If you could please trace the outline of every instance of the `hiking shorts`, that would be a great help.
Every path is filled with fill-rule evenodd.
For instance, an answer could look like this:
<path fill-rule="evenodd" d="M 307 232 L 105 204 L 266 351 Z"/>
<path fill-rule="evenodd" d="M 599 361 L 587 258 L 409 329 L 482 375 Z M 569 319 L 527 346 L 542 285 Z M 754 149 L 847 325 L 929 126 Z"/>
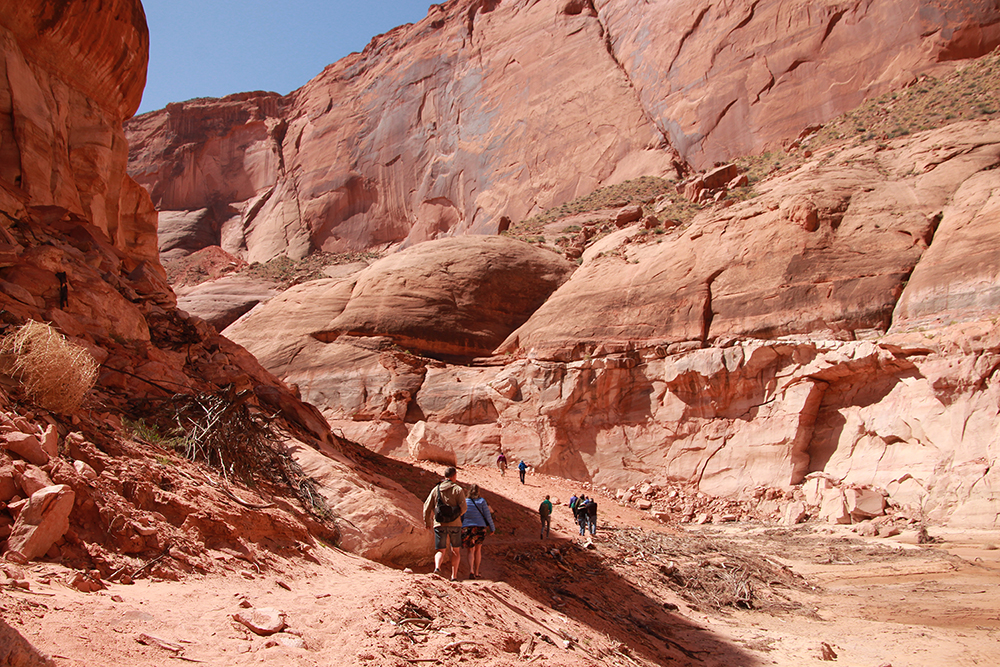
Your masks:
<path fill-rule="evenodd" d="M 483 543 L 487 533 L 487 528 L 482 526 L 471 526 L 462 528 L 462 547 L 468 549 L 472 548 Z"/>
<path fill-rule="evenodd" d="M 461 538 L 462 526 L 446 526 L 438 525 L 434 526 L 435 544 L 435 550 L 446 549 L 449 543 L 453 548 L 458 549 L 461 547 Z"/>

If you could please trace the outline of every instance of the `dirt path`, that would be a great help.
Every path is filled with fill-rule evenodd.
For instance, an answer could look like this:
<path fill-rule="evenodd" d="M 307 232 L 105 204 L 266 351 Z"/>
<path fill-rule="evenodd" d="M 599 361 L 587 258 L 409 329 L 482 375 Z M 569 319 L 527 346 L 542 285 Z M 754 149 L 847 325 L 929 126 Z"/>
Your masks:
<path fill-rule="evenodd" d="M 0 616 L 61 666 L 101 665 L 109 667 L 186 662 L 213 665 L 524 665 L 726 665 L 730 666 L 834 664 L 863 667 L 1000 665 L 1000 533 L 980 531 L 931 531 L 943 542 L 918 547 L 909 533 L 892 540 L 862 539 L 843 527 L 812 525 L 790 529 L 745 523 L 671 529 L 598 493 L 599 529 L 593 540 L 581 539 L 565 504 L 571 493 L 589 489 L 561 480 L 530 474 L 523 486 L 512 470 L 502 479 L 494 469 L 468 468 L 459 471 L 459 482 L 479 484 L 495 513 L 499 532 L 486 541 L 482 580 L 451 583 L 428 574 L 430 563 L 414 563 L 408 574 L 327 547 L 315 550 L 316 562 L 276 560 L 262 568 L 221 553 L 213 554 L 225 574 L 188 577 L 179 582 L 142 580 L 87 594 L 66 585 L 68 571 L 51 563 L 11 569 L 30 588 L 0 587 Z M 270 608 L 284 613 L 289 629 L 270 638 L 258 636 L 233 619 L 234 614 Z M 537 506 L 547 493 L 556 505 L 550 539 L 539 540 Z M 742 592 L 732 597 L 718 582 L 730 583 Z"/>

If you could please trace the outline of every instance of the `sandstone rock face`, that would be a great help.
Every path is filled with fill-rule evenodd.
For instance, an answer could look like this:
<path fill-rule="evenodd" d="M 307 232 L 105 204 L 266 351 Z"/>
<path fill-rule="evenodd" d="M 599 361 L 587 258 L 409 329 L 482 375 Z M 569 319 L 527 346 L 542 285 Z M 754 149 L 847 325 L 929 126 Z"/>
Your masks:
<path fill-rule="evenodd" d="M 1000 352 L 999 310 L 988 300 L 999 281 L 993 254 L 983 251 L 1000 243 L 989 192 L 1000 187 L 1000 121 L 976 121 L 916 135 L 878 147 L 841 147 L 760 185 L 758 198 L 708 210 L 686 225 L 670 230 L 659 243 L 642 242 L 638 225 L 620 230 L 587 249 L 580 266 L 502 346 L 489 364 L 456 365 L 410 354 L 375 337 L 341 336 L 324 343 L 312 334 L 331 313 L 313 312 L 310 327 L 300 321 L 279 330 L 274 343 L 259 334 L 239 340 L 280 363 L 280 374 L 348 437 L 384 454 L 424 457 L 422 444 L 433 444 L 433 459 L 488 466 L 502 449 L 511 460 L 523 459 L 543 473 L 587 480 L 614 489 L 650 481 L 687 483 L 710 495 L 742 497 L 761 487 L 803 488 L 807 504 L 828 520 L 849 522 L 873 511 L 882 499 L 953 525 L 997 526 L 996 473 Z M 277 299 L 234 324 L 253 332 L 256 316 L 278 322 Z M 938 319 L 932 331 L 918 324 L 932 320 L 899 316 L 905 303 L 919 304 Z M 300 286 L 299 301 L 333 288 L 321 282 Z M 951 248 L 968 248 L 966 267 L 947 257 Z M 934 301 L 932 293 L 960 295 Z M 972 298 L 972 283 L 985 298 Z"/>
<path fill-rule="evenodd" d="M 292 389 L 271 375 L 245 350 L 223 337 L 201 318 L 180 311 L 157 254 L 157 215 L 148 194 L 126 174 L 127 152 L 122 123 L 139 105 L 148 53 L 148 34 L 139 0 L 28 3 L 0 0 L 0 218 L 0 305 L 5 333 L 29 320 L 48 322 L 73 342 L 89 350 L 100 366 L 93 412 L 82 420 L 99 420 L 98 430 L 121 434 L 121 418 L 145 400 L 180 394 L 236 394 L 265 414 L 278 415 L 283 427 L 305 446 L 341 454 L 357 447 L 333 435 L 319 410 L 298 400 Z M 5 437 L 0 457 L 0 493 L 23 495 L 50 477 L 57 484 L 35 491 L 27 501 L 2 508 L 2 527 L 19 511 L 8 542 L 9 556 L 41 557 L 65 530 L 71 512 L 81 535 L 97 533 L 102 544 L 101 504 L 113 497 L 131 509 L 143 506 L 143 492 L 125 502 L 121 495 L 92 494 L 87 478 L 107 469 L 109 457 L 92 444 L 67 438 L 66 448 L 90 467 L 73 467 L 59 456 L 58 429 L 9 416 L 8 403 L 21 400 L 16 387 L 7 383 L 0 395 L 5 412 L 0 428 Z M 240 515 L 211 516 L 192 513 L 173 526 L 200 537 L 223 534 L 231 538 Z M 258 525 L 252 534 L 294 534 L 300 543 L 311 539 L 306 522 L 275 509 L 263 522 L 282 526 L 275 530 Z M 145 525 L 123 534 L 116 546 L 135 554 L 156 543 L 156 530 Z M 366 474 L 363 486 L 385 495 L 390 506 L 406 496 L 390 481 Z M 346 488 L 362 485 L 358 466 L 342 462 L 330 479 Z M 394 545 L 397 551 L 424 550 L 427 536 L 402 532 Z M 266 179 L 245 184 L 228 170 L 224 176 L 239 195 L 256 192 Z M 367 532 L 352 536 L 354 549 L 376 552 Z M 351 522 L 356 507 L 346 507 L 341 515 Z M 45 467 L 44 472 L 29 466 L 23 459 Z M 229 210 L 224 204 L 216 210 L 221 217 Z M 384 482 L 393 490 L 389 494 L 377 485 Z M 82 502 L 74 511 L 74 492 Z M 116 452 L 109 441 L 101 445 Z"/>
<path fill-rule="evenodd" d="M 624 231 L 587 250 L 591 258 L 497 351 L 506 352 L 520 348 L 542 359 L 589 350 L 595 354 L 626 351 L 637 344 L 663 346 L 688 342 L 700 344 L 729 336 L 766 338 L 826 331 L 829 337 L 852 338 L 889 330 L 897 300 L 904 309 L 911 300 L 898 301 L 906 283 L 917 264 L 932 241 L 944 248 L 957 244 L 975 247 L 977 260 L 959 274 L 938 272 L 933 263 L 925 271 L 938 277 L 964 275 L 961 285 L 995 282 L 999 260 L 976 235 L 967 240 L 961 228 L 939 227 L 938 219 L 947 206 L 950 218 L 976 216 L 982 204 L 951 214 L 952 194 L 967 191 L 978 182 L 996 182 L 989 168 L 1000 159 L 1000 123 L 971 122 L 956 125 L 877 152 L 874 147 L 841 151 L 826 161 L 819 156 L 790 175 L 765 182 L 754 200 L 699 218 L 685 231 L 671 235 L 657 245 L 624 246 L 621 258 L 607 257 L 609 250 L 624 242 L 632 233 Z M 988 287 L 977 300 L 952 301 L 951 309 L 974 317 L 996 301 Z M 977 220 L 976 234 L 995 240 L 998 228 L 991 213 Z M 800 211 L 812 210 L 816 223 L 803 226 Z M 934 262 L 941 251 L 927 255 Z"/>
<path fill-rule="evenodd" d="M 573 265 L 558 255 L 522 242 L 502 237 L 461 237 L 422 244 L 378 261 L 359 275 L 349 301 L 327 330 L 315 332 L 318 339 L 328 341 L 341 335 L 389 337 L 400 346 L 439 358 L 469 358 L 488 355 L 512 331 L 525 321 L 572 272 Z"/>
<path fill-rule="evenodd" d="M 201 318 L 219 330 L 224 329 L 259 303 L 268 300 L 281 293 L 276 284 L 267 281 L 257 280 L 240 276 L 229 276 L 178 291 L 178 307 L 190 314 Z"/>
<path fill-rule="evenodd" d="M 721 7 L 703 0 L 652 3 L 635 0 L 509 2 L 462 1 L 431 6 L 426 18 L 373 39 L 363 53 L 349 55 L 285 98 L 261 92 L 180 103 L 129 121 L 130 173 L 149 190 L 161 215 L 161 249 L 185 253 L 211 243 L 253 262 L 285 254 L 297 259 L 316 249 L 335 252 L 418 242 L 461 234 L 491 233 L 600 187 L 641 175 L 681 176 L 689 164 L 701 170 L 736 156 L 773 147 L 873 96 L 906 84 L 940 62 L 986 54 L 1000 42 L 1000 8 L 971 0 L 941 3 L 882 0 L 849 6 L 827 0 L 818 4 L 800 0 L 740 1 Z"/>
<path fill-rule="evenodd" d="M 140 260 L 155 262 L 156 217 L 147 197 L 124 172 L 128 149 L 121 123 L 135 111 L 140 101 L 148 52 L 148 34 L 141 5 L 137 0 L 114 0 L 97 13 L 83 0 L 49 4 L 42 8 L 30 4 L 6 0 L 0 4 L 0 48 L 4 53 L 0 99 L 0 134 L 3 138 L 0 201 L 5 211 L 19 211 L 27 207 L 58 207 L 90 221 L 118 245 Z"/>
<path fill-rule="evenodd" d="M 718 162 L 767 149 L 858 104 L 865 99 L 912 81 L 915 75 L 937 62 L 983 55 L 1000 43 L 1000 8 L 974 2 L 931 3 L 884 0 L 851 5 L 831 1 L 813 2 L 743 0 L 721 6 L 702 0 L 660 3 L 613 0 L 597 0 L 594 4 L 610 36 L 612 51 L 627 73 L 645 108 L 681 155 L 701 170 Z"/>

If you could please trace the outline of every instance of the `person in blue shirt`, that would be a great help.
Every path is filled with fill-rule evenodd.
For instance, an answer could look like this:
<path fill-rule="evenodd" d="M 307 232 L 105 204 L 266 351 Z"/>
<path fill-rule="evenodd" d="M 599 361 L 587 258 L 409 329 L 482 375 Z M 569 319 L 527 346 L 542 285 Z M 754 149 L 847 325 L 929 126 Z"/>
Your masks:
<path fill-rule="evenodd" d="M 468 550 L 470 574 L 468 578 L 473 579 L 481 578 L 480 571 L 482 556 L 482 546 L 488 530 L 490 534 L 495 533 L 495 527 L 489 506 L 486 500 L 480 496 L 479 485 L 473 484 L 469 489 L 466 501 L 467 508 L 462 522 L 462 546 Z"/>
<path fill-rule="evenodd" d="M 528 465 L 521 459 L 518 466 L 520 481 L 523 485 L 525 482 L 525 476 Z"/>

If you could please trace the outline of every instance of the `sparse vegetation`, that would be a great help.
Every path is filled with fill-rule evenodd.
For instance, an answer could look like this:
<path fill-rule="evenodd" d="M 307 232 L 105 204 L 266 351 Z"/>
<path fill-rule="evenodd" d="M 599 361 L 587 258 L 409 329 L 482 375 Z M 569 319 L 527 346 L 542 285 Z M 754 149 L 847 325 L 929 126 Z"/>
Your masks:
<path fill-rule="evenodd" d="M 525 220 L 510 230 L 510 235 L 519 236 L 525 233 L 536 234 L 546 224 L 573 215 L 606 209 L 617 208 L 631 204 L 642 203 L 649 203 L 666 194 L 673 192 L 674 183 L 666 179 L 650 176 L 645 176 L 612 186 L 601 188 L 587 195 L 580 197 Z M 564 231 L 578 231 L 581 227 L 574 225 Z"/>
<path fill-rule="evenodd" d="M 767 152 L 735 160 L 743 172 L 747 172 L 751 185 L 787 167 L 794 167 L 806 160 L 807 152 L 844 142 L 860 144 L 886 141 L 918 132 L 943 127 L 955 122 L 993 117 L 998 111 L 997 101 L 1000 97 L 1000 50 L 969 63 L 940 78 L 925 76 L 908 89 L 883 95 L 868 101 L 832 120 L 801 141 L 792 143 L 789 151 Z"/>
<path fill-rule="evenodd" d="M 248 391 L 237 393 L 231 389 L 212 394 L 180 395 L 158 400 L 151 399 L 148 405 L 136 406 L 146 410 L 150 423 L 141 419 L 127 423 L 130 429 L 157 444 L 168 444 L 190 460 L 203 462 L 221 472 L 226 481 L 239 481 L 253 488 L 262 484 L 288 489 L 299 499 L 303 507 L 321 519 L 334 519 L 333 515 L 313 480 L 308 477 L 285 449 L 275 419 L 250 406 L 253 393 Z M 162 433 L 183 434 L 166 436 Z"/>
<path fill-rule="evenodd" d="M 918 83 L 903 91 L 887 94 L 866 102 L 855 109 L 826 124 L 816 135 L 813 145 L 821 146 L 852 138 L 860 142 L 890 139 L 929 129 L 939 128 L 954 122 L 979 119 L 997 114 L 996 101 L 1000 95 L 1000 52 L 995 52 L 968 64 L 941 78 L 922 77 Z"/>
<path fill-rule="evenodd" d="M 0 354 L 3 358 L 3 370 L 21 382 L 27 398 L 39 406 L 54 413 L 69 414 L 77 410 L 96 382 L 98 364 L 88 350 L 70 342 L 61 334 L 47 324 L 31 320 L 0 341 Z"/>
<path fill-rule="evenodd" d="M 241 270 L 241 274 L 278 283 L 285 288 L 301 283 L 326 277 L 322 270 L 326 267 L 360 262 L 370 262 L 381 258 L 385 253 L 374 251 L 349 253 L 330 253 L 318 252 L 300 260 L 294 260 L 286 256 L 281 256 L 264 263 L 253 263 Z"/>

